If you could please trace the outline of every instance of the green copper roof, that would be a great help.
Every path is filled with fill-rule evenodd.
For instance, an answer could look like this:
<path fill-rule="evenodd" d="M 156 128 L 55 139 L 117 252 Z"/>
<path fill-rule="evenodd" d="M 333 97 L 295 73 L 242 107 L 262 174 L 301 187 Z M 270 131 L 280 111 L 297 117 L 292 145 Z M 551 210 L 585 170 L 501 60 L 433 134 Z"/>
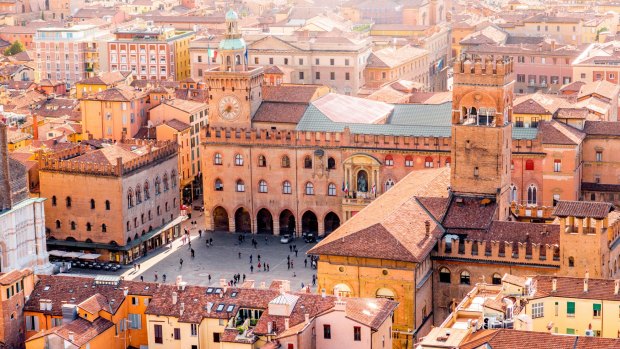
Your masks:
<path fill-rule="evenodd" d="M 241 50 L 245 49 L 246 45 L 245 41 L 241 38 L 238 38 L 234 39 L 225 39 L 220 42 L 219 47 L 220 50 Z"/>
<path fill-rule="evenodd" d="M 538 132 L 538 128 L 532 128 L 514 127 L 513 125 L 512 134 L 512 138 L 515 139 L 520 139 L 531 140 L 536 138 Z"/>
<path fill-rule="evenodd" d="M 230 9 L 225 15 L 225 20 L 228 21 L 235 21 L 239 19 L 238 14 L 232 9 Z"/>

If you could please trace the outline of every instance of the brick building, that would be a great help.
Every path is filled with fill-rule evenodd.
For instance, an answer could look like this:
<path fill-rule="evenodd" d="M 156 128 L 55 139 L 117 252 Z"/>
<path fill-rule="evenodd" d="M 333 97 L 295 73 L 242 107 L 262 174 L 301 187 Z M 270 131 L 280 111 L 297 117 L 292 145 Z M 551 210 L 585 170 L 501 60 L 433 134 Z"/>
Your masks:
<path fill-rule="evenodd" d="M 177 144 L 173 142 L 149 142 L 138 140 L 130 140 L 115 144 L 103 144 L 100 149 L 90 151 L 82 144 L 51 154 L 39 154 L 41 196 L 49 198 L 45 204 L 47 213 L 45 223 L 48 239 L 47 244 L 57 249 L 76 251 L 87 251 L 102 255 L 101 260 L 128 263 L 152 250 L 169 242 L 180 234 L 180 203 L 178 185 L 178 174 Z"/>

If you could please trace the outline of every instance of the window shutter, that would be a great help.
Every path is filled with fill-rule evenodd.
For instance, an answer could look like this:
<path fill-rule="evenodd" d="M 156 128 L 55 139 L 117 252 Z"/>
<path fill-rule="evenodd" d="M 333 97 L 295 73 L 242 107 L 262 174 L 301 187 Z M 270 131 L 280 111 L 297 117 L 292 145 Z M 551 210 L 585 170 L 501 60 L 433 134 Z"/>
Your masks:
<path fill-rule="evenodd" d="M 567 302 L 567 313 L 570 314 L 574 314 L 575 312 L 575 302 Z"/>
<path fill-rule="evenodd" d="M 593 304 L 593 310 L 596 311 L 601 311 L 602 307 L 602 305 L 600 304 Z"/>
<path fill-rule="evenodd" d="M 34 329 L 35 331 L 39 331 L 39 320 L 38 316 L 35 316 L 33 317 L 34 321 Z"/>

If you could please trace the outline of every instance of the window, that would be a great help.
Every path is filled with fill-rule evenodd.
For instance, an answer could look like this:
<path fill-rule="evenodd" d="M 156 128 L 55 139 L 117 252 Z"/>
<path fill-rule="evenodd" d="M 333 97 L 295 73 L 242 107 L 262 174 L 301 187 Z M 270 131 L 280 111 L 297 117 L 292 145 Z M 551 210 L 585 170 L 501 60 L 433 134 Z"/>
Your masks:
<path fill-rule="evenodd" d="M 56 229 L 60 229 L 61 227 L 61 222 L 58 220 L 57 219 L 55 223 Z"/>
<path fill-rule="evenodd" d="M 492 277 L 492 284 L 496 285 L 500 285 L 502 281 L 502 277 L 497 273 L 494 273 Z"/>
<path fill-rule="evenodd" d="M 89 222 L 87 222 L 86 225 L 86 230 L 88 231 L 92 231 L 92 224 Z"/>
<path fill-rule="evenodd" d="M 174 338 L 175 340 L 179 340 L 181 339 L 181 335 L 180 328 L 174 328 Z"/>
<path fill-rule="evenodd" d="M 163 336 L 162 325 L 155 324 L 154 327 L 154 331 L 155 343 L 158 344 L 163 344 Z"/>
<path fill-rule="evenodd" d="M 161 185 L 160 178 L 158 177 L 156 177 L 155 182 L 155 194 L 158 195 L 161 193 Z"/>
<path fill-rule="evenodd" d="M 534 169 L 534 164 L 533 160 L 529 159 L 527 161 L 526 159 L 526 164 L 525 169 L 529 171 L 533 171 Z"/>
<path fill-rule="evenodd" d="M 406 156 L 405 161 L 405 167 L 413 167 L 413 158 L 410 156 Z"/>
<path fill-rule="evenodd" d="M 510 187 L 510 202 L 516 202 L 518 198 L 518 194 L 516 186 L 513 183 Z"/>
<path fill-rule="evenodd" d="M 304 72 L 299 72 L 299 78 L 300 80 L 304 80 Z"/>
<path fill-rule="evenodd" d="M 90 200 L 90 205 L 91 209 L 95 209 L 95 200 L 93 199 Z"/>
<path fill-rule="evenodd" d="M 214 156 L 214 164 L 217 165 L 222 165 L 222 155 L 220 153 L 216 153 Z"/>
<path fill-rule="evenodd" d="M 385 191 L 386 191 L 392 188 L 394 185 L 395 184 L 393 180 L 392 179 L 388 179 L 385 184 Z"/>
<path fill-rule="evenodd" d="M 332 183 L 331 182 L 328 186 L 328 196 L 336 196 L 336 185 Z"/>
<path fill-rule="evenodd" d="M 561 160 L 559 159 L 555 159 L 554 162 L 554 172 L 561 172 Z"/>
<path fill-rule="evenodd" d="M 575 263 L 574 256 L 573 258 L 572 256 L 568 258 L 568 266 L 570 267 L 574 267 Z"/>
<path fill-rule="evenodd" d="M 57 200 L 56 196 L 52 196 L 52 206 L 56 206 L 57 204 Z"/>
<path fill-rule="evenodd" d="M 128 190 L 127 197 L 127 204 L 128 208 L 132 208 L 134 205 L 134 196 L 133 191 L 131 188 Z"/>
<path fill-rule="evenodd" d="M 526 80 L 525 74 L 517 74 L 517 82 L 524 83 Z"/>
<path fill-rule="evenodd" d="M 385 165 L 388 166 L 392 166 L 394 165 L 394 161 L 392 155 L 387 155 L 385 158 Z"/>
<path fill-rule="evenodd" d="M 239 192 L 244 192 L 245 190 L 244 182 L 242 180 L 238 180 L 236 183 L 236 191 Z"/>
<path fill-rule="evenodd" d="M 532 184 L 528 187 L 527 194 L 527 204 L 530 205 L 536 205 L 537 203 L 537 187 Z"/>
<path fill-rule="evenodd" d="M 102 232 L 107 232 L 107 228 L 106 224 L 102 224 L 101 227 Z"/>
<path fill-rule="evenodd" d="M 290 166 L 290 160 L 288 156 L 284 155 L 282 158 L 281 162 L 281 166 L 284 168 L 289 168 Z"/>
<path fill-rule="evenodd" d="M 330 80 L 333 80 L 331 81 L 335 80 L 335 72 L 330 72 Z"/>
<path fill-rule="evenodd" d="M 320 80 L 320 72 L 315 72 L 315 78 L 316 80 Z"/>
<path fill-rule="evenodd" d="M 269 60 L 269 64 L 272 65 L 274 64 L 274 60 L 273 57 L 270 57 Z"/>
<path fill-rule="evenodd" d="M 191 336 L 197 336 L 198 334 L 198 324 L 191 324 L 190 327 L 190 332 Z"/>
<path fill-rule="evenodd" d="M 330 59 L 330 65 L 333 65 L 331 66 L 335 65 L 335 59 L 331 58 L 333 59 Z"/>
<path fill-rule="evenodd" d="M 439 272 L 439 282 L 444 283 L 449 283 L 451 282 L 450 277 L 450 272 L 448 268 L 442 267 Z"/>
<path fill-rule="evenodd" d="M 76 230 L 76 222 L 72 221 L 70 222 L 71 230 Z"/>
<path fill-rule="evenodd" d="M 355 326 L 353 327 L 354 337 L 354 341 L 361 341 L 361 327 L 359 326 Z"/>
<path fill-rule="evenodd" d="M 532 318 L 539 318 L 544 317 L 544 303 L 540 302 L 541 303 L 533 303 L 532 306 Z"/>
<path fill-rule="evenodd" d="M 331 326 L 327 324 L 325 324 L 324 323 L 323 328 L 324 339 L 331 339 Z"/>
<path fill-rule="evenodd" d="M 428 156 L 426 157 L 425 158 L 425 168 L 432 168 L 434 165 L 433 158 L 429 156 Z"/>
<path fill-rule="evenodd" d="M 72 201 L 71 197 L 66 197 L 66 207 L 69 208 L 71 207 Z"/>
<path fill-rule="evenodd" d="M 576 316 L 575 315 L 575 302 L 567 302 L 567 316 L 572 317 Z"/>
<path fill-rule="evenodd" d="M 289 61 L 288 58 L 284 58 L 284 65 L 288 65 Z"/>
<path fill-rule="evenodd" d="M 460 275 L 460 284 L 465 285 L 470 285 L 470 273 L 466 271 L 462 271 Z"/>
<path fill-rule="evenodd" d="M 243 156 L 240 154 L 236 154 L 235 157 L 235 166 L 243 166 Z"/>
<path fill-rule="evenodd" d="M 219 178 L 215 180 L 215 191 L 223 191 L 223 184 L 222 182 Z"/>
<path fill-rule="evenodd" d="M 602 160 L 602 155 L 603 155 L 602 151 L 596 151 L 596 162 L 602 162 L 603 158 Z"/>
<path fill-rule="evenodd" d="M 29 331 L 39 331 L 39 318 L 36 316 L 26 316 L 26 330 Z"/>
<path fill-rule="evenodd" d="M 304 159 L 304 168 L 307 169 L 311 169 L 312 167 L 312 160 L 310 156 L 306 156 Z"/>
<path fill-rule="evenodd" d="M 266 167 L 266 159 L 264 155 L 259 155 L 258 160 L 258 167 Z"/>
<path fill-rule="evenodd" d="M 110 210 L 110 201 L 108 200 L 105 201 L 105 206 L 106 210 Z"/>
<path fill-rule="evenodd" d="M 332 170 L 336 168 L 336 163 L 334 159 L 335 158 L 329 157 L 328 159 L 327 166 L 328 170 Z"/>
<path fill-rule="evenodd" d="M 128 315 L 128 319 L 129 323 L 128 328 L 133 329 L 141 329 L 141 314 L 133 314 L 129 313 Z"/>
<path fill-rule="evenodd" d="M 602 305 L 600 304 L 593 304 L 593 317 L 597 318 L 601 317 L 602 313 Z"/>
<path fill-rule="evenodd" d="M 314 195 L 314 187 L 312 183 L 311 182 L 307 182 L 309 183 L 306 183 L 305 190 L 306 195 Z"/>
<path fill-rule="evenodd" d="M 268 189 L 267 186 L 267 182 L 263 180 L 260 180 L 259 183 L 259 192 L 262 193 L 267 193 Z"/>
<path fill-rule="evenodd" d="M 283 184 L 283 194 L 291 194 L 291 183 L 288 181 L 284 181 Z"/>
<path fill-rule="evenodd" d="M 213 336 L 213 342 L 218 343 L 220 342 L 220 335 L 222 334 L 218 333 L 215 333 L 214 331 Z"/>
<path fill-rule="evenodd" d="M 567 328 L 566 330 L 566 334 L 574 335 L 575 334 L 575 330 L 572 328 Z"/>

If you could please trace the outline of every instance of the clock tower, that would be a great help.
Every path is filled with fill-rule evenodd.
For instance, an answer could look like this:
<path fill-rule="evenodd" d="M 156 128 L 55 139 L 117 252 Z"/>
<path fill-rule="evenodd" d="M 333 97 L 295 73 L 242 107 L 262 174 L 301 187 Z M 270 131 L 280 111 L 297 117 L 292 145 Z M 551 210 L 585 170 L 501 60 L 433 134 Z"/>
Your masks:
<path fill-rule="evenodd" d="M 251 120 L 261 103 L 261 89 L 263 81 L 263 68 L 248 66 L 247 46 L 238 28 L 238 22 L 239 18 L 236 12 L 231 9 L 225 14 L 226 28 L 225 38 L 219 44 L 217 55 L 218 65 L 204 73 L 205 80 L 209 93 L 209 126 L 226 127 L 251 128 Z"/>

